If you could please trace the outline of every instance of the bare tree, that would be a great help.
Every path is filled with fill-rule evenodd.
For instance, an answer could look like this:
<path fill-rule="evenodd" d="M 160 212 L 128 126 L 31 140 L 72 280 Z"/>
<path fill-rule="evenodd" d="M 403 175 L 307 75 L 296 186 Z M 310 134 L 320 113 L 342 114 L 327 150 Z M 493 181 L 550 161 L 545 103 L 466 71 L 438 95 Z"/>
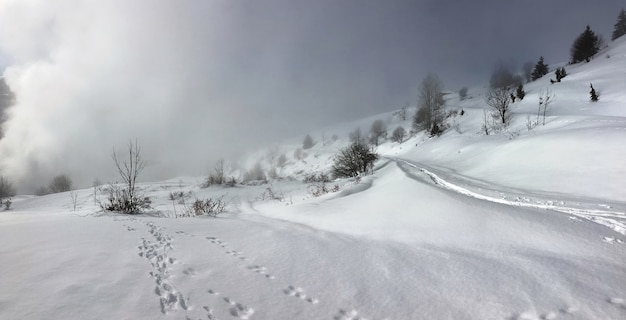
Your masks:
<path fill-rule="evenodd" d="M 511 95 L 508 89 L 499 87 L 491 88 L 487 93 L 485 99 L 486 103 L 493 109 L 494 115 L 500 119 L 502 124 L 506 126 L 509 122 L 511 117 L 510 106 L 511 99 L 510 97 Z"/>
<path fill-rule="evenodd" d="M 421 83 L 418 101 L 418 109 L 413 120 L 413 127 L 416 129 L 426 129 L 430 130 L 433 124 L 439 124 L 443 121 L 445 101 L 443 97 L 443 82 L 434 74 L 429 74 Z"/>
<path fill-rule="evenodd" d="M 366 140 L 362 133 L 360 128 L 358 128 L 349 134 L 349 138 L 352 143 L 358 142 L 361 143 L 365 143 Z"/>
<path fill-rule="evenodd" d="M 50 182 L 48 186 L 48 190 L 52 193 L 57 193 L 70 191 L 72 188 L 72 181 L 71 179 L 68 175 L 64 174 L 60 174 L 62 175 L 55 176 Z"/>
<path fill-rule="evenodd" d="M 73 209 L 73 211 L 76 211 L 77 205 L 78 193 L 76 191 L 72 191 L 68 194 L 70 195 L 71 202 Z"/>
<path fill-rule="evenodd" d="M 314 142 L 311 136 L 307 134 L 304 139 L 302 148 L 306 150 L 312 148 L 314 144 Z"/>
<path fill-rule="evenodd" d="M 122 182 L 122 187 L 115 185 L 109 186 L 109 203 L 102 205 L 103 209 L 110 211 L 117 211 L 131 214 L 140 212 L 145 209 L 149 209 L 151 204 L 150 199 L 139 194 L 137 187 L 137 180 L 140 174 L 145 168 L 146 162 L 141 155 L 141 149 L 135 139 L 135 142 L 130 141 L 128 145 L 128 160 L 119 160 L 114 149 L 112 157 Z"/>
<path fill-rule="evenodd" d="M 382 139 L 386 138 L 387 134 L 387 128 L 385 124 L 382 120 L 375 120 L 372 124 L 370 131 L 370 142 L 375 145 L 378 146 L 379 142 L 379 139 L 384 138 Z"/>
<path fill-rule="evenodd" d="M 391 141 L 401 143 L 403 143 L 406 136 L 406 131 L 403 127 L 399 126 L 392 132 L 391 139 Z"/>
<path fill-rule="evenodd" d="M 485 133 L 485 135 L 490 135 L 491 125 L 489 122 L 489 117 L 486 111 L 484 109 L 483 111 L 483 122 L 481 126 L 481 131 Z"/>

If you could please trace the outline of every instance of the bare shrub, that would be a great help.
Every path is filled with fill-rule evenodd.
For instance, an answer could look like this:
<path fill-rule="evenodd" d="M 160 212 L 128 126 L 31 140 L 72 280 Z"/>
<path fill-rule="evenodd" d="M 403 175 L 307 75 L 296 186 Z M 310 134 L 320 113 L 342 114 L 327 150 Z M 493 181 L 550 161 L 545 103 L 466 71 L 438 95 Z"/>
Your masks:
<path fill-rule="evenodd" d="M 70 191 L 72 188 L 72 182 L 71 178 L 67 175 L 66 174 L 62 174 L 54 177 L 50 182 L 48 186 L 48 189 L 50 193 L 57 193 Z"/>
<path fill-rule="evenodd" d="M 141 158 L 141 150 L 136 140 L 134 144 L 131 140 L 128 145 L 128 160 L 119 161 L 114 149 L 112 157 L 123 183 L 120 185 L 111 184 L 108 189 L 109 194 L 108 201 L 100 205 L 104 211 L 115 211 L 128 214 L 137 214 L 147 209 L 151 208 L 151 199 L 140 194 L 136 185 L 139 175 L 146 166 L 146 161 Z"/>
<path fill-rule="evenodd" d="M 374 152 L 366 144 L 355 142 L 346 148 L 341 150 L 339 154 L 335 157 L 332 169 L 333 175 L 336 177 L 355 177 L 362 173 L 366 173 L 373 169 L 374 162 L 378 159 L 378 155 Z"/>
<path fill-rule="evenodd" d="M 332 192 L 336 192 L 340 191 L 341 187 L 337 184 L 336 184 L 331 188 L 329 188 L 325 182 L 322 182 L 317 184 L 309 186 L 309 193 L 315 197 L 319 197 L 325 194 Z"/>
<path fill-rule="evenodd" d="M 225 171 L 225 167 L 224 160 L 220 159 L 215 165 L 213 169 L 213 173 L 209 174 L 209 175 L 205 180 L 201 186 L 202 188 L 206 188 L 213 185 L 221 185 L 225 183 L 226 182 Z"/>
<path fill-rule="evenodd" d="M 228 204 L 227 202 L 223 200 L 224 196 L 217 198 L 210 198 L 203 200 L 197 199 L 189 206 L 185 205 L 185 209 L 181 216 L 185 217 L 202 216 L 204 215 L 212 217 L 216 217 L 220 214 L 225 212 Z"/>
<path fill-rule="evenodd" d="M 308 183 L 323 182 L 330 182 L 331 180 L 328 174 L 324 173 L 325 172 L 322 172 L 318 173 L 312 173 L 305 175 L 304 180 L 304 182 Z"/>
<path fill-rule="evenodd" d="M 546 91 L 542 90 L 540 90 L 539 97 L 539 107 L 538 111 L 537 120 L 536 122 L 539 123 L 539 118 L 541 115 L 542 121 L 542 125 L 546 126 L 545 125 L 545 121 L 546 117 L 550 110 L 550 105 L 554 100 L 555 99 L 555 95 L 548 89 Z"/>
<path fill-rule="evenodd" d="M 262 194 L 258 197 L 257 196 L 257 200 L 265 201 L 266 200 L 272 200 L 283 201 L 284 197 L 284 193 L 281 191 L 277 191 L 272 188 L 273 187 L 267 187 Z"/>
<path fill-rule="evenodd" d="M 244 182 L 257 181 L 267 182 L 267 178 L 260 163 L 256 163 L 253 167 L 244 174 L 244 179 L 243 177 Z"/>
<path fill-rule="evenodd" d="M 71 203 L 74 212 L 75 211 L 76 211 L 77 206 L 78 194 L 76 191 L 72 191 L 68 194 L 70 195 Z"/>
<path fill-rule="evenodd" d="M 9 198 L 15 196 L 16 192 L 14 187 L 11 181 L 7 178 L 1 175 L 0 176 L 0 201 L 5 198 Z"/>

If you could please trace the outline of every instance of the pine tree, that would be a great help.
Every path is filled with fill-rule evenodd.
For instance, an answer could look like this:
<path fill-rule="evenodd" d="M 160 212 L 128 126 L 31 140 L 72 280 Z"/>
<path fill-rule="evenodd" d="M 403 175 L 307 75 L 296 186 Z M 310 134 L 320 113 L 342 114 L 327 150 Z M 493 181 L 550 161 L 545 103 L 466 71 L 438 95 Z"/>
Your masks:
<path fill-rule="evenodd" d="M 618 18 L 616 23 L 614 26 L 614 30 L 612 34 L 612 40 L 615 40 L 625 34 L 626 34 L 626 13 L 623 8 L 618 16 Z"/>
<path fill-rule="evenodd" d="M 534 81 L 538 79 L 547 74 L 549 70 L 548 65 L 544 63 L 544 58 L 542 57 L 541 56 L 539 60 L 535 66 L 531 76 L 532 80 Z"/>
<path fill-rule="evenodd" d="M 585 31 L 583 31 L 575 41 L 572 46 L 570 50 L 571 58 L 571 63 L 577 63 L 583 61 L 589 62 L 590 58 L 594 55 L 599 51 L 600 39 L 590 28 L 591 27 L 587 26 Z"/>
<path fill-rule="evenodd" d="M 560 67 L 562 68 L 558 68 L 555 70 L 556 82 L 561 82 L 561 78 L 562 80 L 565 76 L 566 78 L 567 73 L 564 67 Z"/>
<path fill-rule="evenodd" d="M 596 92 L 592 84 L 590 84 L 591 89 L 590 94 L 590 98 L 592 102 L 597 102 L 599 99 L 599 97 Z"/>
<path fill-rule="evenodd" d="M 521 101 L 525 96 L 525 92 L 522 84 L 520 83 L 518 87 L 517 86 L 516 94 L 517 98 Z"/>

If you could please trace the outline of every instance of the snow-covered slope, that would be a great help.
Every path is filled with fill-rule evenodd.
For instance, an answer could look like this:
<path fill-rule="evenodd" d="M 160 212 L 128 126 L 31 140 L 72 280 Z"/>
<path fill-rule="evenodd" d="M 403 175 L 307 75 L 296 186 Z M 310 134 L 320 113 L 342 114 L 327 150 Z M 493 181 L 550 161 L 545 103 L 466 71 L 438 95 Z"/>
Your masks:
<path fill-rule="evenodd" d="M 468 99 L 461 101 L 453 94 L 448 94 L 447 110 L 464 110 L 464 114 L 448 118 L 449 129 L 440 137 L 430 138 L 420 133 L 402 143 L 383 142 L 377 149 L 382 156 L 374 173 L 357 182 L 350 179 L 331 181 L 326 187 L 338 189 L 315 198 L 312 192 L 321 186 L 300 181 L 310 173 L 329 172 L 333 154 L 349 143 L 348 133 L 359 127 L 365 134 L 374 120 L 384 120 L 390 132 L 399 125 L 409 129 L 413 107 L 408 110 L 409 119 L 402 121 L 397 113 L 387 113 L 310 133 L 318 143 L 310 149 L 301 150 L 301 137 L 257 152 L 234 167 L 232 174 L 242 176 L 244 170 L 259 162 L 266 170 L 274 168 L 279 176 L 262 185 L 199 188 L 204 177 L 186 177 L 141 185 L 141 189 L 153 199 L 154 210 L 146 215 L 128 216 L 100 212 L 96 202 L 104 193 L 88 189 L 76 191 L 76 209 L 69 192 L 38 197 L 22 196 L 14 199 L 13 210 L 0 212 L 0 288 L 0 319 L 551 319 L 622 319 L 626 317 L 626 169 L 623 163 L 626 153 L 626 38 L 613 43 L 589 63 L 565 67 L 569 75 L 560 83 L 550 85 L 549 75 L 526 86 L 527 97 L 514 105 L 514 120 L 507 130 L 486 136 L 480 130 L 485 104 L 482 97 L 484 88 L 471 88 Z M 171 192 L 182 192 L 198 199 L 222 197 L 229 202 L 228 212 L 216 218 L 175 218 L 184 206 L 168 198 Z M 535 121 L 540 92 L 549 90 L 556 96 L 545 124 L 527 130 L 526 116 Z M 589 82 L 602 94 L 598 103 L 589 102 Z M 285 155 L 287 162 L 279 167 L 278 156 Z"/>

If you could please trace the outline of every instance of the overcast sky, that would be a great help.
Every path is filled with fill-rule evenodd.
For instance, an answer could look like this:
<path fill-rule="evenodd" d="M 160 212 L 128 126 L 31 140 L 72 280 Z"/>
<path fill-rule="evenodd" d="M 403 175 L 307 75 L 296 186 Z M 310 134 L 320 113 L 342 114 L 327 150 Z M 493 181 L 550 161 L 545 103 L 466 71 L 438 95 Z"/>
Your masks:
<path fill-rule="evenodd" d="M 620 9 L 626 6 L 624 1 L 533 0 L 513 1 L 491 0 L 456 1 L 450 0 L 417 1 L 315 0 L 248 1 L 176 0 L 0 0 L 0 68 L 18 99 L 3 127 L 6 136 L 0 141 L 0 173 L 12 177 L 23 193 L 45 183 L 53 174 L 69 173 L 79 185 L 89 185 L 94 178 L 110 179 L 114 173 L 110 158 L 112 147 L 122 150 L 129 139 L 138 139 L 150 164 L 149 179 L 162 179 L 184 174 L 205 174 L 213 161 L 246 148 L 267 144 L 284 137 L 301 136 L 316 128 L 398 108 L 406 102 L 416 103 L 417 85 L 429 71 L 438 74 L 449 91 L 486 83 L 497 61 L 520 64 L 544 56 L 547 63 L 566 62 L 572 42 L 588 24 L 608 41 Z"/>

